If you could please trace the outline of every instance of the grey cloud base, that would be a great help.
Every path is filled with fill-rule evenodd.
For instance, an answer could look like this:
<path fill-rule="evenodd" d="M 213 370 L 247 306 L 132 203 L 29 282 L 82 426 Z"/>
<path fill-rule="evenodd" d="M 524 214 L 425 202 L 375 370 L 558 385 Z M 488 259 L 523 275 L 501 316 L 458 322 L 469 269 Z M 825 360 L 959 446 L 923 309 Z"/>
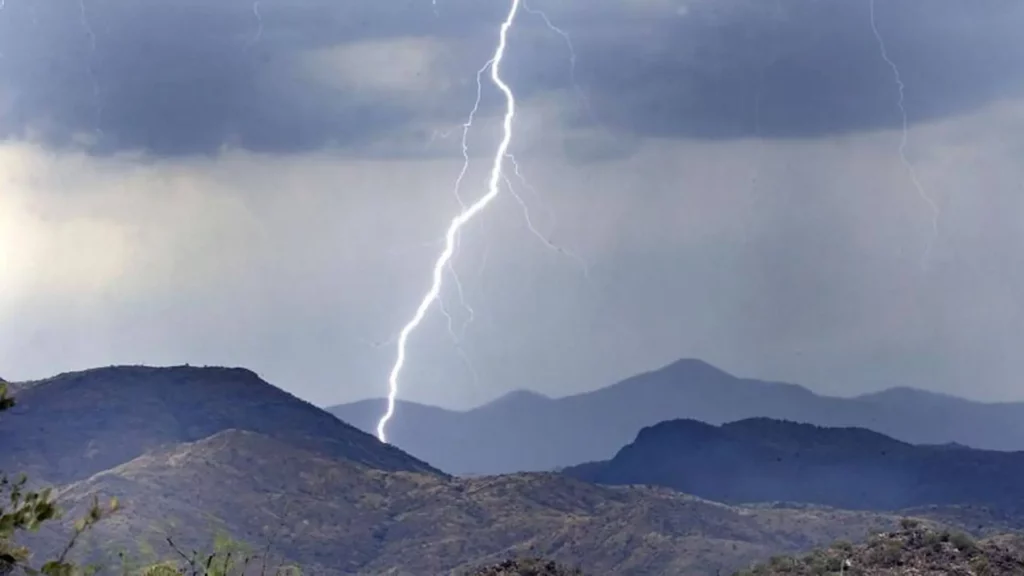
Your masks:
<path fill-rule="evenodd" d="M 53 147 L 84 146 L 96 155 L 137 149 L 156 155 L 213 154 L 227 146 L 272 153 L 292 153 L 332 146 L 357 152 L 368 143 L 412 129 L 417 122 L 459 123 L 473 102 L 468 82 L 489 53 L 502 7 L 466 1 L 438 2 L 436 15 L 429 0 L 380 3 L 295 2 L 224 0 L 201 2 L 87 0 L 82 4 L 11 1 L 0 15 L 0 106 L 0 137 L 40 140 Z M 575 76 L 590 102 L 590 111 L 573 115 L 578 125 L 598 125 L 624 137 L 651 136 L 679 138 L 804 137 L 899 126 L 896 86 L 870 28 L 868 0 L 846 2 L 707 0 L 688 3 L 684 14 L 670 2 L 601 3 L 568 9 L 552 2 L 551 15 L 571 36 L 577 51 Z M 943 0 L 928 2 L 879 2 L 877 25 L 903 75 L 910 122 L 921 122 L 970 111 L 995 100 L 1024 93 L 1024 54 L 1016 25 L 1024 10 L 1019 3 L 985 0 L 969 3 Z M 302 73 L 303 59 L 310 52 L 360 41 L 434 36 L 450 48 L 447 61 L 434 72 L 450 85 L 405 101 L 317 82 Z M 571 89 L 566 46 L 534 13 L 523 12 L 511 39 L 505 74 L 524 101 L 554 90 Z M 534 0 L 532 9 L 549 9 L 548 3 Z M 484 114 L 500 104 L 486 99 Z"/>

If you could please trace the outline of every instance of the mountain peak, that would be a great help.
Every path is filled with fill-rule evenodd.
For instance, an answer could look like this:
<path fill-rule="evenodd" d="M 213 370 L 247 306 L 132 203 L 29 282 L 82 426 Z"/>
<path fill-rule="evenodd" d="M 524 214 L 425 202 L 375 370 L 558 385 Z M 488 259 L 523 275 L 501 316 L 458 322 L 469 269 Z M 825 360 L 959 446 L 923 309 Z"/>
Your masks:
<path fill-rule="evenodd" d="M 494 400 L 485 404 L 480 407 L 504 407 L 530 405 L 549 402 L 553 399 L 536 391 L 522 389 L 518 389 L 507 393 Z"/>
<path fill-rule="evenodd" d="M 735 376 L 705 361 L 694 358 L 682 358 L 660 368 L 656 372 L 671 372 L 673 373 L 684 372 L 695 375 L 702 375 L 720 377 L 734 378 Z"/>
<path fill-rule="evenodd" d="M 701 440 L 706 440 L 718 437 L 721 433 L 721 428 L 698 420 L 685 418 L 664 421 L 641 429 L 633 444 L 639 444 L 669 442 L 684 439 L 688 441 Z"/>

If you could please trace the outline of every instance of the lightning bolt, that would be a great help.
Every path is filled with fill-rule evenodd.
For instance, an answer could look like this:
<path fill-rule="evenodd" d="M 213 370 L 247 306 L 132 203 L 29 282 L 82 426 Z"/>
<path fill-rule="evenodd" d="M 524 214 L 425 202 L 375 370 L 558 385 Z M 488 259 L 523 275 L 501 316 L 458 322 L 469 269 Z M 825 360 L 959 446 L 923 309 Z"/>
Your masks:
<path fill-rule="evenodd" d="M 6 4 L 6 0 L 0 0 L 0 11 L 4 10 Z M 4 56 L 3 52 L 0 52 L 0 58 L 3 58 Z"/>
<path fill-rule="evenodd" d="M 461 194 L 461 187 L 470 164 L 468 137 L 478 112 L 482 97 L 483 75 L 495 61 L 493 57 L 485 63 L 475 74 L 476 94 L 473 107 L 462 125 L 461 150 L 464 161 L 453 187 L 453 193 L 460 207 L 464 211 L 468 208 Z M 474 318 L 475 312 L 466 300 L 462 282 L 453 264 L 454 256 L 460 246 L 461 240 L 461 230 L 455 234 L 455 247 L 452 257 L 447 260 L 446 268 L 456 286 L 458 298 L 462 306 L 468 313 L 468 317 L 461 330 L 463 334 Z M 446 318 L 449 334 L 461 358 L 474 375 L 474 381 L 478 381 L 477 373 L 461 344 L 460 339 L 455 330 L 453 317 L 439 295 L 439 306 L 442 313 Z M 434 4 L 435 12 L 437 8 L 435 0 Z"/>
<path fill-rule="evenodd" d="M 576 70 L 578 57 L 571 36 L 564 30 L 554 24 L 545 12 L 532 7 L 523 0 L 523 10 L 532 15 L 539 17 L 549 30 L 562 38 L 569 52 L 569 72 L 570 80 L 581 103 L 589 116 L 594 117 L 589 100 L 577 81 Z M 539 232 L 533 222 L 528 205 L 516 191 L 510 180 L 506 176 L 505 181 L 509 191 L 522 208 L 528 230 L 536 237 L 549 249 L 577 262 L 581 266 L 585 280 L 590 280 L 590 266 L 585 260 L 574 253 L 554 243 L 546 236 Z M 523 174 L 520 165 L 511 153 L 506 156 L 513 165 L 515 175 L 521 183 L 537 196 L 537 191 L 527 180 Z M 548 215 L 555 221 L 553 212 L 548 207 Z"/>
<path fill-rule="evenodd" d="M 479 375 L 471 361 L 469 356 L 462 345 L 460 336 L 456 332 L 454 324 L 454 318 L 444 303 L 443 299 L 439 299 L 439 307 L 442 313 L 446 317 L 448 332 L 454 344 L 456 351 L 465 365 L 472 375 L 475 384 L 479 384 Z M 466 303 L 458 276 L 453 273 L 453 279 L 458 287 L 457 289 L 460 301 L 469 313 L 469 317 L 463 324 L 461 332 L 464 334 L 466 329 L 473 319 L 475 313 L 471 307 Z"/>
<path fill-rule="evenodd" d="M 264 31 L 264 24 L 262 16 L 260 12 L 260 1 L 258 0 L 252 4 L 252 12 L 257 22 L 257 30 L 253 38 L 249 41 L 248 45 L 252 46 L 258 43 L 262 36 Z"/>
<path fill-rule="evenodd" d="M 570 56 L 570 79 L 575 89 L 580 100 L 590 116 L 594 117 L 589 100 L 577 81 L 576 73 L 577 55 L 575 48 L 570 35 L 558 26 L 554 25 L 544 11 L 530 7 L 524 0 L 523 9 L 530 14 L 540 18 L 548 29 L 561 37 L 564 41 L 568 49 Z"/>
<path fill-rule="evenodd" d="M 468 137 L 479 109 L 482 96 L 482 76 L 496 60 L 492 57 L 475 73 L 476 93 L 474 104 L 466 120 L 462 125 L 461 150 L 464 161 L 453 187 L 453 193 L 461 209 L 465 211 L 467 206 L 461 195 L 462 184 L 470 164 L 470 159 L 468 145 Z M 466 301 L 462 283 L 453 264 L 454 252 L 453 257 L 448 259 L 446 267 L 456 286 L 460 302 L 470 315 L 463 326 L 463 332 L 472 321 L 475 313 Z M 441 301 L 441 311 L 447 318 L 449 332 L 462 359 L 472 368 L 467 356 L 462 348 L 453 326 L 453 318 Z M 461 229 L 455 234 L 455 252 L 459 248 L 461 240 Z M 436 11 L 436 0 L 434 5 Z"/>
<path fill-rule="evenodd" d="M 454 185 L 454 194 L 460 206 L 463 210 L 467 207 L 459 191 L 470 164 L 468 141 L 469 132 L 474 123 L 482 97 L 482 77 L 494 61 L 492 57 L 475 73 L 476 93 L 474 104 L 466 120 L 462 125 L 461 149 L 464 162 Z M 529 231 L 550 249 L 577 262 L 582 268 L 584 276 L 589 280 L 589 266 L 586 261 L 570 251 L 555 244 L 538 231 L 532 220 L 528 206 L 522 197 L 518 195 L 508 178 L 504 178 L 508 189 L 522 208 Z M 573 43 L 568 33 L 553 24 L 544 12 L 532 8 L 522 0 L 522 10 L 540 17 L 549 29 L 563 38 L 570 54 L 570 79 L 584 107 L 590 110 L 588 100 L 577 82 L 575 73 L 577 56 Z M 447 267 L 456 285 L 460 302 L 469 315 L 462 328 L 462 333 L 472 323 L 475 313 L 472 308 L 466 301 L 461 282 L 450 259 Z M 464 361 L 472 368 L 467 356 L 459 343 L 459 338 L 454 332 L 452 317 L 442 304 L 442 312 L 448 320 L 449 331 Z M 532 191 L 537 192 L 526 180 L 518 163 L 512 154 L 505 154 L 513 165 L 515 173 L 521 182 Z M 456 253 L 460 245 L 461 234 L 456 234 Z M 431 141 L 436 137 L 437 131 L 432 134 Z M 434 0 L 433 4 L 436 12 L 437 4 Z"/>
<path fill-rule="evenodd" d="M 901 114 L 902 122 L 902 133 L 899 148 L 899 155 L 919 196 L 930 208 L 932 212 L 932 235 L 929 239 L 922 262 L 926 266 L 934 246 L 935 240 L 939 232 L 939 226 L 940 210 L 936 202 L 927 194 L 918 177 L 916 169 L 907 157 L 906 150 L 908 143 L 908 117 L 905 105 L 905 88 L 899 69 L 893 60 L 889 57 L 885 42 L 877 26 L 875 11 L 875 0 L 869 0 L 869 8 L 871 28 L 879 47 L 882 58 L 891 69 L 898 89 L 898 96 L 897 105 Z"/>
<path fill-rule="evenodd" d="M 93 96 L 96 118 L 95 132 L 102 137 L 103 132 L 101 128 L 103 110 L 100 95 L 100 89 L 93 65 L 97 49 L 97 39 L 88 17 L 88 13 L 85 0 L 79 0 L 80 18 L 80 23 L 90 43 L 89 61 L 87 69 L 92 85 Z"/>
<path fill-rule="evenodd" d="M 413 317 L 403 328 L 399 335 L 397 357 L 389 376 L 387 409 L 377 425 L 377 437 L 386 444 L 386 426 L 394 413 L 399 378 L 405 363 L 407 343 L 410 335 L 422 322 L 431 305 L 439 298 L 445 270 L 454 255 L 459 233 L 464 226 L 492 203 L 499 194 L 503 173 L 503 162 L 508 152 L 512 136 L 512 124 L 515 117 L 516 100 L 513 92 L 500 76 L 500 68 L 506 49 L 508 32 L 513 24 L 522 0 L 512 0 L 508 14 L 500 26 L 499 39 L 493 56 L 488 63 L 492 83 L 505 95 L 506 107 L 502 125 L 503 131 L 501 140 L 494 155 L 486 194 L 472 204 L 465 207 L 451 222 L 447 231 L 445 248 L 436 261 L 433 270 L 431 287 L 424 296 Z"/>
<path fill-rule="evenodd" d="M 505 175 L 504 180 L 509 191 L 523 210 L 525 222 L 529 231 L 551 250 L 577 262 L 581 267 L 585 278 L 590 281 L 590 266 L 585 260 L 574 253 L 554 243 L 547 237 L 539 232 L 533 222 L 528 204 L 515 190 L 510 179 Z M 514 173 L 523 185 L 530 189 L 536 194 L 536 190 L 529 183 L 524 176 L 518 163 L 512 154 L 505 155 L 513 165 Z"/>

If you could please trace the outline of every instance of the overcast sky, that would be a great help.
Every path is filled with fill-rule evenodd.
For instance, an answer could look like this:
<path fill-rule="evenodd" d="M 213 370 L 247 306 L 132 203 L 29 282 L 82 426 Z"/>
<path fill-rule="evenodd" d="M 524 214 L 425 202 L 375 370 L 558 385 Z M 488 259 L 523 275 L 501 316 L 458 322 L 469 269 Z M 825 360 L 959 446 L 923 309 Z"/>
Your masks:
<path fill-rule="evenodd" d="M 455 263 L 464 303 L 448 275 L 443 299 L 452 323 L 436 307 L 412 339 L 400 397 L 452 407 L 469 407 L 520 387 L 558 396 L 596 388 L 683 357 L 698 357 L 739 375 L 796 382 L 823 393 L 850 395 L 892 386 L 912 386 L 987 400 L 1024 399 L 1024 311 L 1024 3 L 1014 0 L 876 0 L 873 30 L 870 0 L 531 0 L 515 21 L 502 71 L 519 98 L 511 148 L 529 185 L 508 172 L 543 240 L 530 233 L 523 209 L 508 190 L 463 233 Z M 475 74 L 491 55 L 507 0 L 261 0 L 0 0 L 0 354 L 0 376 L 22 380 L 108 364 L 241 365 L 311 402 L 330 404 L 385 394 L 396 334 L 426 291 L 447 223 L 460 207 L 452 187 L 462 166 L 461 126 L 476 97 Z M 468 140 L 471 163 L 460 194 L 467 200 L 483 195 L 504 104 L 496 88 L 485 83 L 479 116 Z M 890 63 L 900 72 L 908 127 L 904 149 L 899 84 Z M 572 40 L 548 28 L 538 9 Z"/>

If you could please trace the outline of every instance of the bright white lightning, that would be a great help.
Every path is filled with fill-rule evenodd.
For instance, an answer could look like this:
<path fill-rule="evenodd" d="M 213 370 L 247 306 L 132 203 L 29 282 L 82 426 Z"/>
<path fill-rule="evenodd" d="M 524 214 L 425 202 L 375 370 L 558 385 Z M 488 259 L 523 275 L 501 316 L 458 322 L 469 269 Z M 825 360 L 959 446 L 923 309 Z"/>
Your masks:
<path fill-rule="evenodd" d="M 506 48 L 508 32 L 514 22 L 521 0 L 512 0 L 510 9 L 500 28 L 498 43 L 490 63 L 491 80 L 506 97 L 506 110 L 502 123 L 503 135 L 494 156 L 486 194 L 465 209 L 453 219 L 447 231 L 445 248 L 433 267 L 432 284 L 409 323 L 405 325 L 399 335 L 397 357 L 389 377 L 387 410 L 378 422 L 377 435 L 381 442 L 386 443 L 386 425 L 393 415 L 398 391 L 398 380 L 405 362 L 407 341 L 412 332 L 421 324 L 429 308 L 439 297 L 441 291 L 444 271 L 455 253 L 457 237 L 463 226 L 493 202 L 500 192 L 503 162 L 511 143 L 513 122 L 516 108 L 515 96 L 507 84 L 501 78 L 500 67 Z"/>
<path fill-rule="evenodd" d="M 462 184 L 470 164 L 468 141 L 469 132 L 472 127 L 481 102 L 482 94 L 482 76 L 494 62 L 494 57 L 485 63 L 477 72 L 475 76 L 476 86 L 476 95 L 473 107 L 462 126 L 461 149 L 464 161 L 453 187 L 453 192 L 460 207 L 464 212 L 467 206 L 460 192 Z M 448 260 L 446 267 L 456 285 L 460 302 L 469 315 L 463 326 L 463 332 L 472 321 L 475 313 L 465 300 L 463 286 L 453 264 L 454 252 L 453 257 Z M 460 355 L 475 374 L 466 354 L 462 348 L 453 326 L 453 318 L 441 302 L 441 310 L 448 320 L 449 332 L 455 344 Z M 460 247 L 461 235 L 458 231 L 455 236 L 455 252 Z"/>
<path fill-rule="evenodd" d="M 482 77 L 494 61 L 492 57 L 475 74 L 476 94 L 474 104 L 466 120 L 462 125 L 461 148 L 464 161 L 454 186 L 454 193 L 461 208 L 465 209 L 465 203 L 460 193 L 461 186 L 470 164 L 468 141 L 469 132 L 473 125 L 482 98 Z M 576 69 L 577 55 L 571 38 L 568 33 L 553 24 L 547 15 L 542 11 L 532 8 L 523 0 L 522 5 L 523 10 L 540 18 L 550 30 L 564 39 L 570 55 L 570 79 L 584 107 L 590 112 L 588 100 L 576 80 Z M 529 231 L 550 249 L 576 261 L 582 268 L 584 277 L 589 279 L 589 265 L 580 257 L 554 243 L 538 231 L 531 218 L 529 208 L 523 199 L 515 191 L 509 180 L 505 178 L 509 190 L 523 209 Z M 476 315 L 465 299 L 461 282 L 451 260 L 448 261 L 448 270 L 457 286 L 459 299 L 469 315 L 462 328 L 463 333 Z M 442 305 L 442 312 L 447 318 L 451 335 L 464 359 L 468 365 L 469 361 L 459 342 L 459 338 L 454 334 L 452 317 Z M 516 175 L 523 184 L 532 191 L 536 192 L 523 175 L 519 165 L 510 153 L 506 156 L 512 163 Z M 456 252 L 460 244 L 461 236 L 456 234 Z M 431 140 L 437 135 L 435 130 Z M 437 5 L 434 0 L 435 11 Z"/>
<path fill-rule="evenodd" d="M 906 155 L 906 150 L 908 143 L 908 117 L 905 104 L 905 87 L 899 69 L 893 60 L 889 57 L 885 42 L 878 28 L 875 15 L 875 0 L 869 0 L 870 20 L 873 33 L 878 44 L 882 58 L 892 70 L 898 90 L 899 97 L 897 103 L 902 119 L 902 133 L 899 148 L 899 155 L 919 196 L 928 204 L 932 212 L 932 235 L 928 242 L 922 263 L 927 264 L 931 254 L 935 240 L 939 232 L 939 225 L 940 211 L 938 205 L 926 192 L 919 179 L 915 168 Z"/>

